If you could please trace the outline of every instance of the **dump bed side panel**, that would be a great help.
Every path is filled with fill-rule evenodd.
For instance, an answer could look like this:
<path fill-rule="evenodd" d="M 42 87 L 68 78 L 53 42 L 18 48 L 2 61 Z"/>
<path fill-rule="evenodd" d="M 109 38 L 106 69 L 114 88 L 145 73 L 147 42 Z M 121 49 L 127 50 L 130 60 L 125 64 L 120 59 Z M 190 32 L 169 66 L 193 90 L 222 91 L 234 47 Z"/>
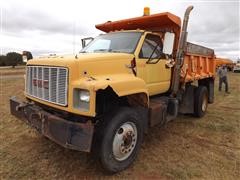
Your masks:
<path fill-rule="evenodd" d="M 181 72 L 181 82 L 191 82 L 196 80 L 203 79 L 211 77 L 214 77 L 215 73 L 215 59 L 214 50 L 201 46 L 191 43 L 187 42 L 186 48 L 185 51 L 184 63 Z"/>

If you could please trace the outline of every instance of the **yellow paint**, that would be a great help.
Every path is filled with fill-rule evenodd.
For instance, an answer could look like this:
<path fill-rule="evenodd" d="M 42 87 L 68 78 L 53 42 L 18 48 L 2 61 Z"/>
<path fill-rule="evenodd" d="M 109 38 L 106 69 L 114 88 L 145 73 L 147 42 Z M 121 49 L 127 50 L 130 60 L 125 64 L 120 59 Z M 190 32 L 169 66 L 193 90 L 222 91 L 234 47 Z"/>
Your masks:
<path fill-rule="evenodd" d="M 41 58 L 28 61 L 27 65 L 35 65 L 58 66 L 67 67 L 69 71 L 68 98 L 68 106 L 65 107 L 57 105 L 28 96 L 27 97 L 33 100 L 52 107 L 65 111 L 81 115 L 90 116 L 95 117 L 95 106 L 96 92 L 100 89 L 104 89 L 110 86 L 118 96 L 124 96 L 139 93 L 145 93 L 147 96 L 162 93 L 167 91 L 170 85 L 170 80 L 171 70 L 165 68 L 165 60 L 161 60 L 156 64 L 146 64 L 146 59 L 139 59 L 138 54 L 143 42 L 146 33 L 144 33 L 140 40 L 138 45 L 134 54 L 118 53 L 86 53 L 78 54 L 77 57 L 73 56 L 59 56 L 47 58 Z M 90 111 L 81 111 L 73 107 L 73 89 L 75 88 L 86 89 L 90 91 Z M 135 56 L 137 63 L 136 72 L 137 70 L 137 78 L 133 73 L 131 69 L 126 67 Z M 87 74 L 83 73 L 87 71 Z"/>
<path fill-rule="evenodd" d="M 146 63 L 148 59 L 140 59 L 139 57 L 139 53 L 142 47 L 145 37 L 148 33 L 147 31 L 142 37 L 136 50 L 135 53 L 136 60 L 137 64 L 137 76 L 143 79 L 146 83 L 148 91 L 150 95 L 154 95 L 166 92 L 170 87 L 171 71 L 171 69 L 170 68 L 166 68 L 165 65 L 167 60 L 165 59 L 163 59 L 159 60 L 159 62 L 155 64 L 146 64 Z M 157 60 L 158 59 L 153 59 L 153 61 Z M 153 33 L 156 35 L 159 35 L 155 33 Z"/>

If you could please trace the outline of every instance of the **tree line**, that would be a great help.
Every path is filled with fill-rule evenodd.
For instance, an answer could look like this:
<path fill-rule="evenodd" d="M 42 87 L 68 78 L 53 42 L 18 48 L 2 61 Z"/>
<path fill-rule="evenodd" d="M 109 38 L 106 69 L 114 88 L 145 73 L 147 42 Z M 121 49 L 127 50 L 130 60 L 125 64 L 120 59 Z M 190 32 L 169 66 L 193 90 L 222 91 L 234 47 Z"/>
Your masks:
<path fill-rule="evenodd" d="M 23 56 L 25 56 L 27 60 L 29 60 L 33 58 L 32 54 L 30 53 L 32 52 L 27 51 L 23 51 L 22 54 L 15 52 L 10 52 L 5 55 L 0 55 L 0 66 L 12 66 L 13 68 L 18 65 L 25 64 L 25 62 L 23 62 Z"/>

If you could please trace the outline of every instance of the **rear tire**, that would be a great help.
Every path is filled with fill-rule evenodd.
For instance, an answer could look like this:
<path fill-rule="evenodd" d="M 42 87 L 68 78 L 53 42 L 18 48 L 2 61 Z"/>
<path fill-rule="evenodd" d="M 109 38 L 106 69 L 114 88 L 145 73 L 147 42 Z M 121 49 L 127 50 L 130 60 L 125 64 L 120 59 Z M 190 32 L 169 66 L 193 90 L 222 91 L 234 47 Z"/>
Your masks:
<path fill-rule="evenodd" d="M 101 140 L 100 149 L 99 155 L 101 163 L 106 170 L 111 173 L 115 173 L 123 170 L 130 166 L 136 158 L 140 148 L 142 142 L 144 129 L 143 126 L 143 122 L 141 118 L 137 112 L 134 108 L 126 107 L 121 107 L 113 116 L 106 119 L 107 123 L 103 129 L 102 128 L 103 132 Z"/>
<path fill-rule="evenodd" d="M 200 118 L 204 116 L 207 110 L 208 104 L 208 91 L 206 87 L 204 86 L 200 86 L 196 88 L 194 95 L 194 116 L 198 117 Z"/>

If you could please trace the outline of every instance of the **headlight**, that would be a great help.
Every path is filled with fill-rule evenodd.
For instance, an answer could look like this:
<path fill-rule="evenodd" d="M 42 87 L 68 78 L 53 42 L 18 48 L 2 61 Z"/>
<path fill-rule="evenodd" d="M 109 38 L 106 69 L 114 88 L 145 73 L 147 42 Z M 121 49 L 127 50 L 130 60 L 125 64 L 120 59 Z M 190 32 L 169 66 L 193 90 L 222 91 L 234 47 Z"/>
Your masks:
<path fill-rule="evenodd" d="M 73 96 L 73 104 L 74 108 L 84 111 L 89 111 L 90 105 L 90 92 L 88 90 L 78 89 L 74 89 Z"/>
<path fill-rule="evenodd" d="M 80 90 L 79 94 L 80 92 L 79 97 L 80 101 L 87 102 L 91 101 L 90 100 L 90 95 L 89 91 L 84 90 Z"/>

